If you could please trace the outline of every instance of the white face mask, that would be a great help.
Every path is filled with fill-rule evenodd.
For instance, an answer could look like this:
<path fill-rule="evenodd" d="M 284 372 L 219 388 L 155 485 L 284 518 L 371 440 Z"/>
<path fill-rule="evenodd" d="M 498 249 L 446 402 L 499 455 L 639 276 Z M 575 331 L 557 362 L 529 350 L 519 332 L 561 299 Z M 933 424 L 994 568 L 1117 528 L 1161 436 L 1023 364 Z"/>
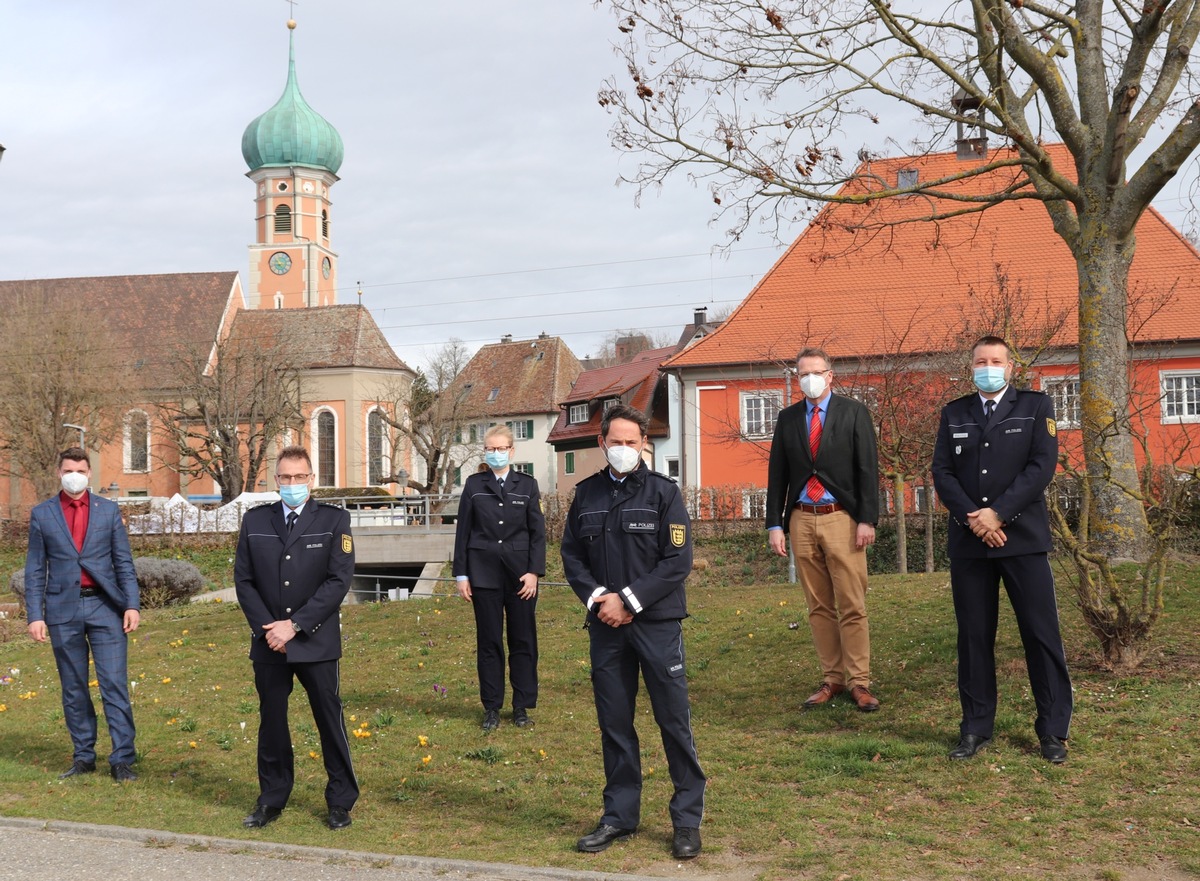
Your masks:
<path fill-rule="evenodd" d="M 66 472 L 61 477 L 61 484 L 63 489 L 70 495 L 76 495 L 81 493 L 86 490 L 89 484 L 89 476 L 80 472 Z"/>
<path fill-rule="evenodd" d="M 827 387 L 826 381 L 824 373 L 819 373 L 815 374 L 805 374 L 801 376 L 799 382 L 802 393 L 807 397 L 811 399 L 819 399 L 824 393 Z"/>
<path fill-rule="evenodd" d="M 640 454 L 636 448 L 625 446 L 610 447 L 606 446 L 606 459 L 615 473 L 624 474 L 632 472 L 637 466 L 640 460 Z"/>

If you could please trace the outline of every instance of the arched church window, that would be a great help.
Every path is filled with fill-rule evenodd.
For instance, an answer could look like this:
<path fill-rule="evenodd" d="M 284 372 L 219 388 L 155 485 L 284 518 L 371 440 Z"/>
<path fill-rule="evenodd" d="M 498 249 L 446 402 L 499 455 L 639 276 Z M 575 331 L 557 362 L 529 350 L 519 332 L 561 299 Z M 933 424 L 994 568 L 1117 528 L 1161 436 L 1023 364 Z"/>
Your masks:
<path fill-rule="evenodd" d="M 277 233 L 290 233 L 292 230 L 292 219 L 289 206 L 281 204 L 275 209 L 274 216 L 274 231 Z"/>
<path fill-rule="evenodd" d="M 336 486 L 336 465 L 337 461 L 336 440 L 336 421 L 333 413 L 327 410 L 322 410 L 317 417 L 317 456 L 318 486 L 327 487 Z"/>
<path fill-rule="evenodd" d="M 149 416 L 142 410 L 131 410 L 126 414 L 124 422 L 124 471 L 128 473 L 144 473 L 149 471 Z"/>
<path fill-rule="evenodd" d="M 382 415 L 378 409 L 372 409 L 368 415 L 367 426 L 368 448 L 368 477 L 370 485 L 376 485 L 382 482 L 385 477 L 390 475 L 389 463 L 385 461 L 387 444 L 387 428 Z"/>

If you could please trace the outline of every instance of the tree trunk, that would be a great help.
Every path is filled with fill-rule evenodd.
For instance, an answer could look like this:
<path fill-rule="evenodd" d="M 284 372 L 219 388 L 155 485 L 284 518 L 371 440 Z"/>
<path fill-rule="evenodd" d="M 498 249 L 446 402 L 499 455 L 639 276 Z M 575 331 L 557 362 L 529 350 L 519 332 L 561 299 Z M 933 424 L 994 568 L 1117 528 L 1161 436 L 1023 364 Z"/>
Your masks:
<path fill-rule="evenodd" d="M 925 515 L 925 573 L 933 573 L 936 567 L 935 550 L 935 507 L 932 474 L 925 475 L 926 498 Z"/>
<path fill-rule="evenodd" d="M 1134 250 L 1134 240 L 1116 241 L 1106 234 L 1104 221 L 1093 224 L 1081 222 L 1079 247 L 1076 253 L 1079 287 L 1079 357 L 1084 459 L 1091 495 L 1085 539 L 1092 551 L 1111 559 L 1145 557 L 1149 549 L 1149 534 L 1136 463 L 1134 437 L 1129 416 L 1130 396 L 1127 329 L 1128 273 Z"/>
<path fill-rule="evenodd" d="M 903 474 L 897 474 L 893 479 L 893 485 L 897 548 L 897 572 L 902 575 L 908 574 L 907 553 L 905 481 Z"/>

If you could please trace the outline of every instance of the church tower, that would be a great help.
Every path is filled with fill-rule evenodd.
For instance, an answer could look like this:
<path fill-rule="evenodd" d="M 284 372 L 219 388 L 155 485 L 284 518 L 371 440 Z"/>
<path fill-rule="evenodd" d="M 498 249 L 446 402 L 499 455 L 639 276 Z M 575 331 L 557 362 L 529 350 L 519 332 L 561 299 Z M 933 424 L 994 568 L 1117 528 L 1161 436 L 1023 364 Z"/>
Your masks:
<path fill-rule="evenodd" d="M 330 190 L 337 181 L 344 150 L 340 134 L 304 100 L 297 83 L 294 55 L 295 20 L 289 20 L 289 66 L 285 89 L 276 104 L 249 124 L 242 137 L 242 154 L 249 168 L 247 175 L 255 184 L 255 242 L 250 245 L 250 267 L 246 293 L 250 309 L 295 308 L 336 305 L 338 255 L 331 249 L 331 211 Z"/>

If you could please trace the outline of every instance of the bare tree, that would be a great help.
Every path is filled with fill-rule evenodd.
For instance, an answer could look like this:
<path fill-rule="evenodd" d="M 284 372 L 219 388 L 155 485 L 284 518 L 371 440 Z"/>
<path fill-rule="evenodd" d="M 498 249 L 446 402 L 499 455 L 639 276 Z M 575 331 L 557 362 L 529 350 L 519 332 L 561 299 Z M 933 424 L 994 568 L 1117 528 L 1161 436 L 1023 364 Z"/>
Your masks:
<path fill-rule="evenodd" d="M 444 494 L 453 491 L 455 469 L 463 463 L 455 461 L 453 454 L 471 417 L 463 403 L 468 391 L 458 380 L 471 355 L 462 340 L 453 338 L 430 355 L 427 369 L 419 370 L 412 384 L 394 386 L 381 395 L 379 412 L 393 433 L 392 449 L 408 448 L 423 462 L 425 481 L 419 481 L 410 476 L 407 484 L 421 493 Z"/>
<path fill-rule="evenodd" d="M 642 190 L 658 186 L 678 171 L 707 186 L 735 236 L 759 216 L 777 224 L 804 218 L 813 202 L 841 200 L 867 204 L 915 192 L 931 195 L 926 221 L 980 211 L 1003 201 L 1039 200 L 1076 260 L 1079 294 L 1079 341 L 1085 472 L 1090 483 L 1087 546 L 1108 559 L 1145 554 L 1150 540 L 1128 411 L 1128 272 L 1135 249 L 1135 226 L 1149 204 L 1200 145 L 1200 102 L 1196 101 L 1194 44 L 1200 31 L 1200 2 L 1177 0 L 1137 5 L 996 0 L 951 0 L 929 16 L 880 0 L 859 3 L 838 0 L 818 6 L 791 0 L 606 0 L 617 17 L 629 85 L 607 82 L 598 99 L 617 115 L 613 144 L 645 159 L 631 179 Z M 886 112 L 890 131 L 907 112 L 921 138 L 905 149 L 912 154 L 935 148 L 952 128 L 964 127 L 981 161 L 963 165 L 953 176 L 901 186 L 872 177 L 866 161 L 857 187 L 840 189 L 855 176 L 846 159 L 867 160 L 880 140 L 876 126 Z M 952 184 L 982 174 L 997 185 L 984 195 L 965 195 Z M 863 127 L 874 132 L 862 150 L 840 149 Z M 989 152 L 981 147 L 989 134 L 1013 149 Z"/>
<path fill-rule="evenodd" d="M 50 300 L 37 282 L 30 282 L 0 308 L 0 470 L 30 481 L 39 499 L 53 494 L 59 486 L 54 467 L 61 449 L 79 444 L 79 431 L 65 424 L 84 426 L 87 446 L 96 450 L 119 435 L 121 428 L 120 410 L 129 403 L 133 395 L 127 367 L 130 352 L 119 343 L 104 314 L 84 313 Z"/>
<path fill-rule="evenodd" d="M 271 447 L 290 429 L 300 430 L 302 423 L 300 347 L 294 345 L 274 327 L 269 335 L 256 326 L 254 332 L 235 321 L 232 333 L 214 345 L 200 345 L 178 352 L 173 373 L 166 385 L 170 392 L 159 401 L 158 414 L 174 454 L 166 465 L 189 477 L 210 477 L 220 488 L 224 504 L 245 492 L 254 492 Z"/>

